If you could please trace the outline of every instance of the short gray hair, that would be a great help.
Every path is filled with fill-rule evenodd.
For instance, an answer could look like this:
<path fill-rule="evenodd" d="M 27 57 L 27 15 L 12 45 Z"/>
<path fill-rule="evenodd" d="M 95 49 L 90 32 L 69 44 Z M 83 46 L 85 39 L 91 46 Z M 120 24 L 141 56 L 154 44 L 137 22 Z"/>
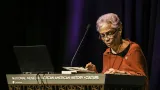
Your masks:
<path fill-rule="evenodd" d="M 98 31 L 99 31 L 101 27 L 105 24 L 110 24 L 111 28 L 119 28 L 121 25 L 122 24 L 117 14 L 112 13 L 109 13 L 105 14 L 99 17 L 96 23 L 97 32 Z"/>

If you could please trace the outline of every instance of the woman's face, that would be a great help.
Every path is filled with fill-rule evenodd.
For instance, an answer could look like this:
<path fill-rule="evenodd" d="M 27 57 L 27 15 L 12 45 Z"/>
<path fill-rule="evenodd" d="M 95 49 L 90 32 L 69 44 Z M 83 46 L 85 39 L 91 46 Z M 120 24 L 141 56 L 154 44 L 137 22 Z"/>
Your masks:
<path fill-rule="evenodd" d="M 112 48 L 113 47 L 116 45 L 118 38 L 120 38 L 119 34 L 118 36 L 119 30 L 118 29 L 112 28 L 101 27 L 99 32 L 100 36 L 100 37 L 107 46 Z"/>

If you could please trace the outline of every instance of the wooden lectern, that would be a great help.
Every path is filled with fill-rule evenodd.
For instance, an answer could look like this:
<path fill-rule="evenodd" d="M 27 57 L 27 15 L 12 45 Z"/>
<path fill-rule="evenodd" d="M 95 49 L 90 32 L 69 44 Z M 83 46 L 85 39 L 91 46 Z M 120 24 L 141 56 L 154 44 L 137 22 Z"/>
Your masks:
<path fill-rule="evenodd" d="M 115 75 L 109 74 L 111 75 L 106 75 L 105 80 L 104 86 L 104 90 L 145 90 L 145 83 L 146 77 L 144 76 L 137 76 L 123 75 Z"/>
<path fill-rule="evenodd" d="M 137 76 L 119 75 L 112 75 L 106 74 L 108 75 L 102 74 L 92 74 L 88 73 L 86 74 L 6 74 L 7 78 L 9 90 L 143 90 L 145 83 L 145 77 L 141 76 Z"/>

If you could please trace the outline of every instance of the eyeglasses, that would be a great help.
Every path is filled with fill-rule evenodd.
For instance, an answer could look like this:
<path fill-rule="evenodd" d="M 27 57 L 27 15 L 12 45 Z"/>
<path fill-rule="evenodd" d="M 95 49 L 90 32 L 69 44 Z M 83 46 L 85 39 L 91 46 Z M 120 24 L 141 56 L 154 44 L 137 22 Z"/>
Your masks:
<path fill-rule="evenodd" d="M 103 39 L 107 37 L 108 38 L 113 38 L 113 37 L 118 30 L 116 29 L 108 32 L 102 33 L 101 33 L 99 37 Z"/>

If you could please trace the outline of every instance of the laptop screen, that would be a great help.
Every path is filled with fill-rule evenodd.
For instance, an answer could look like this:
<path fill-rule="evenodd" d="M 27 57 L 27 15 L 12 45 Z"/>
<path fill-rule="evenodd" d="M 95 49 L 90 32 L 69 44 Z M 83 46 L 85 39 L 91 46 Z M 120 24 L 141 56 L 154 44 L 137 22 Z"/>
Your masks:
<path fill-rule="evenodd" d="M 54 68 L 52 64 L 51 59 L 46 46 L 44 45 L 37 45 L 33 46 L 15 46 L 13 47 L 14 49 L 15 54 L 17 58 L 18 62 L 19 65 L 22 73 L 27 72 L 54 72 Z"/>

